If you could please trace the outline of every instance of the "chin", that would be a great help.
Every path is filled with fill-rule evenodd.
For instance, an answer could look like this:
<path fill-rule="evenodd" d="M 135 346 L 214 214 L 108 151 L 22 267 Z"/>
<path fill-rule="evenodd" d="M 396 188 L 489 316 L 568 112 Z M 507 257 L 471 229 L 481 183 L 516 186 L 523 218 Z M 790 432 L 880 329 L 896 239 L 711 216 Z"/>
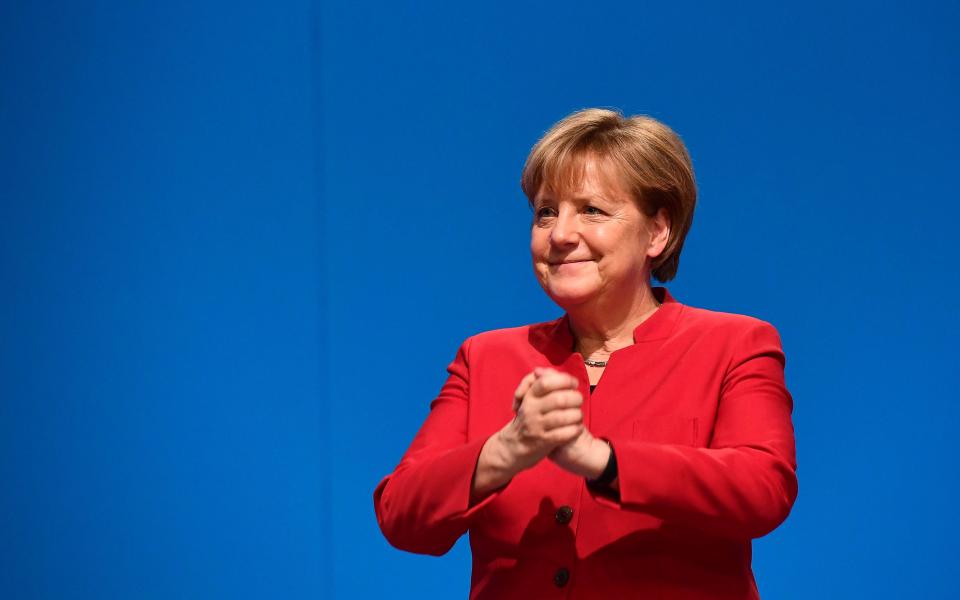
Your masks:
<path fill-rule="evenodd" d="M 548 296 L 557 304 L 562 307 L 578 305 L 588 301 L 596 295 L 596 289 L 592 286 L 572 286 L 565 285 L 561 286 L 549 286 L 544 289 Z"/>

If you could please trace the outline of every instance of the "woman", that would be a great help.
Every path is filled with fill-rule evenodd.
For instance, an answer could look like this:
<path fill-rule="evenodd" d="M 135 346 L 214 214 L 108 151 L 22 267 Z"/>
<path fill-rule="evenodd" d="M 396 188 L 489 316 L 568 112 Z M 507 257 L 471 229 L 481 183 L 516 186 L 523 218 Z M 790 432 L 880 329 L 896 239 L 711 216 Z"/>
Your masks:
<path fill-rule="evenodd" d="M 559 121 L 532 150 L 522 173 L 522 187 L 532 206 L 531 252 L 535 274 L 547 295 L 566 312 L 557 320 L 523 327 L 486 332 L 467 339 L 448 368 L 449 375 L 426 420 L 395 471 L 380 483 L 373 495 L 377 519 L 390 544 L 407 551 L 441 555 L 469 530 L 473 559 L 471 599 L 548 598 L 759 598 L 751 567 L 751 540 L 774 530 L 787 516 L 798 493 L 790 395 L 783 382 L 784 357 L 776 329 L 752 317 L 710 311 L 680 304 L 664 287 L 651 287 L 651 275 L 663 283 L 675 277 L 684 240 L 692 221 L 697 192 L 689 156 L 675 132 L 652 119 L 590 108 Z"/>

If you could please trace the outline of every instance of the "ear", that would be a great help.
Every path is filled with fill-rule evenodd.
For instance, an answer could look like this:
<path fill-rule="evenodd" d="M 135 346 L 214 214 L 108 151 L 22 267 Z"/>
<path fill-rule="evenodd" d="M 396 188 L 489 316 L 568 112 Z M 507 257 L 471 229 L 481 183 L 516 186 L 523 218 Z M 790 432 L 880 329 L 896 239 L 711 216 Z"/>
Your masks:
<path fill-rule="evenodd" d="M 666 209 L 661 207 L 654 216 L 649 218 L 648 229 L 651 237 L 648 246 L 647 255 L 654 258 L 660 255 L 664 250 L 669 239 L 671 226 L 670 218 Z"/>

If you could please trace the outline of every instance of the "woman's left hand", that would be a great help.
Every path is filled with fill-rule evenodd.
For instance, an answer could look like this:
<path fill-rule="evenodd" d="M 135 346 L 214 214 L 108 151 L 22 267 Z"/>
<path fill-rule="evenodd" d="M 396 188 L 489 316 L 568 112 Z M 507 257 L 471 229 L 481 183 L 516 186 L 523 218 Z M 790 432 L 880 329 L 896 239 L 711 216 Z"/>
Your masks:
<path fill-rule="evenodd" d="M 588 479 L 596 479 L 602 474 L 609 460 L 611 451 L 610 446 L 605 442 L 593 436 L 585 427 L 580 436 L 567 444 L 557 447 L 548 455 L 549 459 L 566 470 Z"/>
<path fill-rule="evenodd" d="M 588 479 L 596 479 L 602 474 L 609 460 L 611 451 L 610 446 L 604 441 L 593 436 L 585 427 L 579 436 L 566 444 L 557 447 L 548 455 L 549 459 L 565 470 Z M 538 377 L 553 370 L 549 368 L 537 368 L 533 371 Z M 519 405 L 515 403 L 514 408 L 515 412 Z M 531 380 L 528 385 L 532 385 L 535 380 Z"/>

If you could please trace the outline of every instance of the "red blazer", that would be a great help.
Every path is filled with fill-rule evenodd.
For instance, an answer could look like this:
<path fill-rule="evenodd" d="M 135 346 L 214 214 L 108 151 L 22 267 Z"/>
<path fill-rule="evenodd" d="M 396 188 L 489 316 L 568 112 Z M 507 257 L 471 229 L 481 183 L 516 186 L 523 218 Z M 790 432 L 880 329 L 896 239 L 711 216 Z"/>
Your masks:
<path fill-rule="evenodd" d="M 791 397 L 784 384 L 784 356 L 777 331 L 770 324 L 751 317 L 705 310 L 679 304 L 664 288 L 654 288 L 663 306 L 635 329 L 633 345 L 614 352 L 592 396 L 581 355 L 575 354 L 566 316 L 551 322 L 483 333 L 467 339 L 448 368 L 449 375 L 426 420 L 394 472 L 381 481 L 374 493 L 375 514 L 387 540 L 403 551 L 442 555 L 468 530 L 473 556 L 471 599 L 524 600 L 555 598 L 751 599 L 759 597 L 751 568 L 751 540 L 769 533 L 786 518 L 798 494 Z M 583 480 L 546 459 L 474 506 L 469 506 L 471 481 L 482 444 L 512 418 L 512 395 L 521 378 L 537 366 L 551 366 L 580 378 L 585 424 L 594 435 L 611 440 L 619 468 L 619 499 L 588 490 Z"/>

